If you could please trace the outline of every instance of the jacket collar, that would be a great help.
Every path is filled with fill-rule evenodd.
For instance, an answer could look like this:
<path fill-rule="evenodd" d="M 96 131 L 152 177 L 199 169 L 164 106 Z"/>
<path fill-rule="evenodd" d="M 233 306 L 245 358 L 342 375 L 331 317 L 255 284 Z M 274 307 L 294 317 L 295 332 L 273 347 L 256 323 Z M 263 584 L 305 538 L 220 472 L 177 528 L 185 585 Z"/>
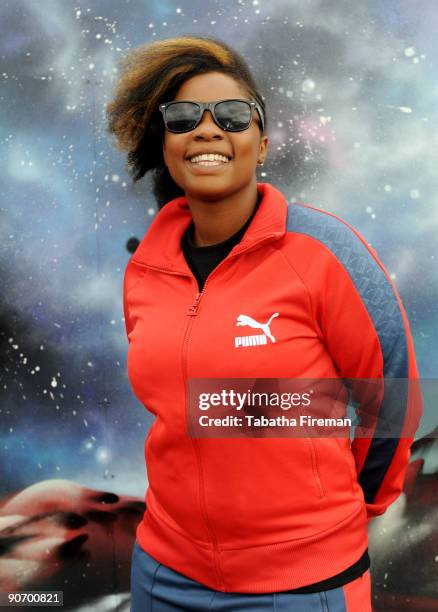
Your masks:
<path fill-rule="evenodd" d="M 181 248 L 181 238 L 193 219 L 185 195 L 172 200 L 164 205 L 155 217 L 132 257 L 132 261 L 155 268 L 164 269 L 176 273 L 188 274 L 189 269 Z M 286 233 L 287 201 L 281 192 L 269 183 L 257 183 L 257 188 L 262 197 L 260 204 L 250 224 L 240 242 L 232 250 L 232 254 L 252 248 L 259 243 L 279 239 Z"/>

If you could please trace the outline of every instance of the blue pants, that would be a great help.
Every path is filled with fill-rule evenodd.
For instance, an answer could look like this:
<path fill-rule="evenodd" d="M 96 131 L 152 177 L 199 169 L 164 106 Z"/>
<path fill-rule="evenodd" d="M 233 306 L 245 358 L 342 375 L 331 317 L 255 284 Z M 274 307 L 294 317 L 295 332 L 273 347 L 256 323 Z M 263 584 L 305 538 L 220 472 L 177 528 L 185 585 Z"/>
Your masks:
<path fill-rule="evenodd" d="M 371 611 L 369 584 L 369 572 L 347 585 L 322 592 L 305 594 L 282 593 L 254 594 L 225 593 L 213 590 L 161 564 L 140 548 L 136 540 L 133 548 L 131 572 L 131 612 L 250 612 L 359 612 L 359 608 L 353 609 L 347 602 L 353 594 L 352 586 L 355 582 L 361 590 L 360 612 Z M 350 589 L 348 593 L 344 590 L 346 586 Z"/>

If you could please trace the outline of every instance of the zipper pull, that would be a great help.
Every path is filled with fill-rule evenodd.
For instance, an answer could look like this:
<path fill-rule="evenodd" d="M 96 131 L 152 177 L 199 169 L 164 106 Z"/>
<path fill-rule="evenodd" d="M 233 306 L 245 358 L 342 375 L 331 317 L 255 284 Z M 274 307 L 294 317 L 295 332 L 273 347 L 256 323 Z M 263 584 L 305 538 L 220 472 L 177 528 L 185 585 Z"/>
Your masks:
<path fill-rule="evenodd" d="M 196 295 L 195 301 L 193 305 L 189 307 L 188 312 L 187 314 L 190 316 L 196 316 L 198 309 L 199 303 L 201 298 L 202 292 L 200 294 L 199 291 Z"/>

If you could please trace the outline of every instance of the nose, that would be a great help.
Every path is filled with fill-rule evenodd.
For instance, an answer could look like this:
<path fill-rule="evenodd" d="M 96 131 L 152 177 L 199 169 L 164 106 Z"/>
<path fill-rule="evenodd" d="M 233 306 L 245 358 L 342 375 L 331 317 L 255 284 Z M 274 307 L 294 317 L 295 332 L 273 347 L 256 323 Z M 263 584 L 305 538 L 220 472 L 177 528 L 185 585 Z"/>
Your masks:
<path fill-rule="evenodd" d="M 207 109 L 204 109 L 203 114 L 199 123 L 194 130 L 195 134 L 195 138 L 209 137 L 213 136 L 215 137 L 219 135 L 221 138 L 223 135 L 223 131 L 215 122 L 212 115 L 211 111 Z"/>

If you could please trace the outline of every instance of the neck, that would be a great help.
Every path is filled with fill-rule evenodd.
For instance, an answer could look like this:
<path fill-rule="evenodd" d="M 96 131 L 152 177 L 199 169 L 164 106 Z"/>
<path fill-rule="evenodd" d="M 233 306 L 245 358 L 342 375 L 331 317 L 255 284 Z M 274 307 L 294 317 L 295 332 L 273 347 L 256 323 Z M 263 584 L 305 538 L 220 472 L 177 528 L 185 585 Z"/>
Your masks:
<path fill-rule="evenodd" d="M 257 202 L 257 186 L 255 178 L 250 184 L 223 199 L 206 201 L 186 194 L 188 204 L 192 215 L 194 226 L 193 242 L 197 246 L 207 246 L 224 241 L 235 233 L 242 227 L 252 214 Z"/>

